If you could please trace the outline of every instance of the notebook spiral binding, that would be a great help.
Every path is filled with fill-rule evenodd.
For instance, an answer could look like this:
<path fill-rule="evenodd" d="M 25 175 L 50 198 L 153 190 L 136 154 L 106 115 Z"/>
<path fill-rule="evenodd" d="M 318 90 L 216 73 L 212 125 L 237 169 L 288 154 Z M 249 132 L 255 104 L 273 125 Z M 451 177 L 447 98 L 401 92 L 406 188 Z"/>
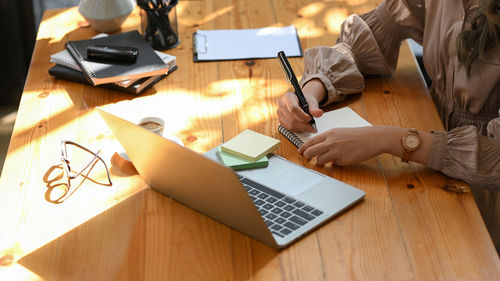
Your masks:
<path fill-rule="evenodd" d="M 287 129 L 283 126 L 280 123 L 277 130 L 293 144 L 298 148 L 304 144 L 304 142 L 291 131 Z"/>
<path fill-rule="evenodd" d="M 79 66 L 82 71 L 86 73 L 85 78 L 89 81 L 91 85 L 95 85 L 95 84 L 92 78 L 96 77 L 95 76 L 95 73 L 85 64 L 84 59 L 78 52 L 75 48 L 71 43 L 72 42 L 68 42 L 66 46 L 68 50 L 75 60 Z"/>

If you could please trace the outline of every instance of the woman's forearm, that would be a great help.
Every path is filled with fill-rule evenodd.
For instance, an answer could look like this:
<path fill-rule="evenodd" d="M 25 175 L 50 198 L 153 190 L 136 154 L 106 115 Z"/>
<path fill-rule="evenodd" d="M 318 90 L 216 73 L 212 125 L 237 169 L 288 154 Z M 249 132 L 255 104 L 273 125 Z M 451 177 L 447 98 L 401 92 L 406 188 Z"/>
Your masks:
<path fill-rule="evenodd" d="M 327 95 L 327 91 L 321 80 L 317 79 L 312 79 L 306 83 L 302 88 L 304 94 L 308 94 L 316 99 L 319 105 L 325 99 Z"/>
<path fill-rule="evenodd" d="M 379 141 L 381 142 L 382 152 L 391 154 L 398 157 L 402 157 L 404 153 L 404 149 L 401 141 L 403 137 L 408 134 L 408 129 L 404 128 L 397 127 L 391 126 L 379 126 L 378 133 L 380 133 Z M 421 131 L 419 131 L 420 146 L 413 152 L 413 154 L 409 160 L 416 162 L 426 165 L 427 164 L 432 145 L 433 135 L 432 133 Z"/>

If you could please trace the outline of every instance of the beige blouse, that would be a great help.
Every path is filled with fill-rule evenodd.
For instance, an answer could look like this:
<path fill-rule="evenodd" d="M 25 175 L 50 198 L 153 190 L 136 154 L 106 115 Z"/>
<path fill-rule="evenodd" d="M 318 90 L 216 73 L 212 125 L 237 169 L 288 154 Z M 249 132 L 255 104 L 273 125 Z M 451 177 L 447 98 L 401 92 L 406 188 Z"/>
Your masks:
<path fill-rule="evenodd" d="M 327 104 L 341 100 L 348 94 L 360 92 L 364 87 L 363 75 L 370 74 L 386 75 L 392 73 L 395 69 L 402 40 L 411 38 L 423 45 L 423 59 L 425 67 L 432 81 L 430 92 L 447 132 L 435 132 L 428 166 L 452 177 L 464 180 L 472 186 L 500 191 L 500 60 L 493 64 L 486 62 L 478 61 L 473 65 L 471 77 L 467 77 L 465 70 L 457 61 L 455 39 L 462 29 L 470 23 L 472 10 L 477 8 L 475 1 L 459 0 L 387 0 L 374 10 L 362 15 L 352 15 L 343 23 L 341 33 L 335 46 L 331 47 L 315 47 L 305 51 L 305 70 L 300 82 L 301 86 L 313 78 L 321 79 L 328 92 Z M 500 44 L 487 53 L 487 58 L 500 58 Z"/>

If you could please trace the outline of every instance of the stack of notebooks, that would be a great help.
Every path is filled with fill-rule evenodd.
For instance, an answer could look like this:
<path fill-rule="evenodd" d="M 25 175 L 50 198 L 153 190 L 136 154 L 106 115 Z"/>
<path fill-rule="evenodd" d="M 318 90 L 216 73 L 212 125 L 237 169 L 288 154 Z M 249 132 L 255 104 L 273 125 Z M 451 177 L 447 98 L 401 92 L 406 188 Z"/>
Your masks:
<path fill-rule="evenodd" d="M 251 130 L 247 129 L 235 137 L 218 147 L 217 155 L 223 164 L 235 170 L 239 170 L 256 168 L 267 167 L 268 165 L 268 160 L 267 155 L 279 147 L 280 141 L 271 137 L 261 134 Z"/>
<path fill-rule="evenodd" d="M 50 59 L 55 65 L 49 69 L 49 74 L 55 77 L 94 86 L 116 90 L 138 95 L 177 69 L 176 62 L 176 57 L 156 51 L 148 43 L 137 31 L 132 31 L 108 36 L 105 34 L 101 34 L 91 39 L 68 42 L 65 50 L 51 55 Z M 138 55 L 135 63 L 119 63 L 97 62 L 87 58 L 87 47 L 99 45 L 130 47 L 134 47 L 138 49 Z"/>

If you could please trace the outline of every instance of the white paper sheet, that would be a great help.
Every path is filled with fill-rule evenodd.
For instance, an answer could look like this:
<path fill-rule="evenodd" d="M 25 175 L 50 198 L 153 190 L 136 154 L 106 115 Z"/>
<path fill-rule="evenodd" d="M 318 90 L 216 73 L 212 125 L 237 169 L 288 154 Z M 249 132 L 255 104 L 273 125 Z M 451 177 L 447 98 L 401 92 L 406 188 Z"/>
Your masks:
<path fill-rule="evenodd" d="M 193 37 L 196 59 L 199 61 L 222 60 L 248 59 L 255 58 L 272 58 L 276 57 L 278 52 L 282 50 L 289 57 L 302 56 L 302 51 L 296 28 L 293 26 L 285 27 L 271 27 L 255 29 L 215 30 L 197 30 Z"/>
<path fill-rule="evenodd" d="M 371 126 L 371 124 L 364 119 L 351 109 L 348 107 L 344 107 L 333 111 L 325 112 L 322 117 L 315 119 L 318 131 L 317 133 L 295 133 L 295 135 L 305 142 L 313 137 L 333 128 L 342 128 Z"/>

